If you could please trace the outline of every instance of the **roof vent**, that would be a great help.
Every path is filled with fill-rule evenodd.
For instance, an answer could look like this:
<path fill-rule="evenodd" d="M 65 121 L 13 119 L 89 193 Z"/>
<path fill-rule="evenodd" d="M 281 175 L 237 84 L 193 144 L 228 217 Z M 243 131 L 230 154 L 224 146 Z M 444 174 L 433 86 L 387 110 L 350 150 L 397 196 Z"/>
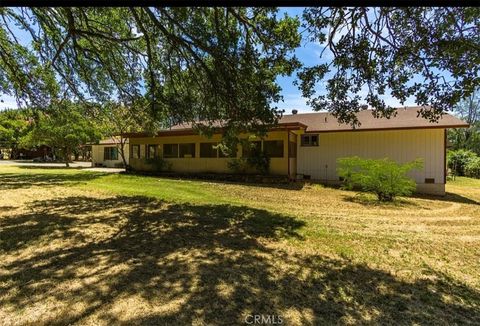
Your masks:
<path fill-rule="evenodd" d="M 294 109 L 293 108 L 292 113 L 294 115 L 298 113 L 298 110 Z"/>
<path fill-rule="evenodd" d="M 325 119 L 325 123 L 327 123 L 327 116 L 325 116 L 324 121 Z"/>

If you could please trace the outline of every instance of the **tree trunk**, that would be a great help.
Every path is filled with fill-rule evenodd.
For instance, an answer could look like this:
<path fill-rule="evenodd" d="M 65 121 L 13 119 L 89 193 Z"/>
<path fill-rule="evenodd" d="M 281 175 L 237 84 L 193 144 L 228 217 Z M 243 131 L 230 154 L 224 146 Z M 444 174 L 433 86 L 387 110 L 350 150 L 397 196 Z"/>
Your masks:
<path fill-rule="evenodd" d="M 128 163 L 126 162 L 125 151 L 125 144 L 126 138 L 124 141 L 123 137 L 121 137 L 120 142 L 117 147 L 119 150 L 122 161 L 125 169 L 127 168 Z"/>
<path fill-rule="evenodd" d="M 69 167 L 69 161 L 70 157 L 69 153 L 67 149 L 65 149 L 65 161 L 66 167 Z"/>

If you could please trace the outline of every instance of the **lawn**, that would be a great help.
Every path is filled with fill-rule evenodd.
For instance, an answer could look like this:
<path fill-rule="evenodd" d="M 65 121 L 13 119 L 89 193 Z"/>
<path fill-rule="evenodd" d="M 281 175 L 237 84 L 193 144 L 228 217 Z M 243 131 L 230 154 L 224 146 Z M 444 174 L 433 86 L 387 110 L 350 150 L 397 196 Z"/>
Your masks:
<path fill-rule="evenodd" d="M 480 180 L 460 178 L 447 184 L 447 196 L 404 198 L 393 204 L 377 204 L 371 197 L 313 184 L 299 184 L 268 186 L 170 179 L 155 177 L 96 173 L 73 169 L 52 169 L 0 166 L 0 324 L 11 325 L 112 325 L 244 324 L 247 316 L 256 314 L 281 316 L 284 325 L 327 324 L 480 324 Z"/>

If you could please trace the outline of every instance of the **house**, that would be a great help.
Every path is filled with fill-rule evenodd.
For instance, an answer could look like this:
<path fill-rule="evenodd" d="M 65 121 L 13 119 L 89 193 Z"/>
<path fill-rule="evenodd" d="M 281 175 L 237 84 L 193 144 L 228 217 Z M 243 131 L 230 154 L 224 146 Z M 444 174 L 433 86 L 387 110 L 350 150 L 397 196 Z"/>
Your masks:
<path fill-rule="evenodd" d="M 44 158 L 48 157 L 52 158 L 53 154 L 52 148 L 46 145 L 41 145 L 39 146 L 27 149 L 26 148 L 22 148 L 16 149 L 17 150 L 11 152 L 12 158 L 13 159 L 24 159 L 28 160 L 36 158 Z"/>
<path fill-rule="evenodd" d="M 360 111 L 357 116 L 361 125 L 354 130 L 349 124 L 341 124 L 330 114 L 325 112 L 284 115 L 277 126 L 271 129 L 263 139 L 250 139 L 270 156 L 270 173 L 298 178 L 308 178 L 329 183 L 339 183 L 339 178 L 336 172 L 338 158 L 356 155 L 365 158 L 383 158 L 387 157 L 402 163 L 421 158 L 425 162 L 422 170 L 410 172 L 410 176 L 416 180 L 418 192 L 443 195 L 445 191 L 446 173 L 446 129 L 468 127 L 468 124 L 449 114 L 445 114 L 436 124 L 417 116 L 418 107 L 397 108 L 397 115 L 389 119 L 383 118 L 379 119 L 373 118 L 371 110 Z M 230 173 L 227 162 L 232 159 L 214 147 L 221 139 L 221 129 L 210 138 L 200 135 L 188 124 L 180 124 L 166 130 L 161 130 L 154 137 L 142 132 L 125 135 L 130 141 L 130 165 L 133 170 L 151 170 L 155 168 L 148 160 L 160 157 L 170 162 L 172 171 L 180 172 L 199 173 L 211 172 L 220 173 Z M 239 145 L 236 158 L 248 155 L 248 149 Z M 245 138 L 249 135 L 239 135 Z"/>
<path fill-rule="evenodd" d="M 98 144 L 92 144 L 91 148 L 92 166 L 113 167 L 123 167 L 123 161 L 119 149 L 120 137 L 115 138 L 111 138 L 100 140 Z M 129 154 L 130 150 L 129 145 L 129 139 L 122 138 L 125 143 L 124 148 L 125 158 L 128 165 L 129 163 Z"/>

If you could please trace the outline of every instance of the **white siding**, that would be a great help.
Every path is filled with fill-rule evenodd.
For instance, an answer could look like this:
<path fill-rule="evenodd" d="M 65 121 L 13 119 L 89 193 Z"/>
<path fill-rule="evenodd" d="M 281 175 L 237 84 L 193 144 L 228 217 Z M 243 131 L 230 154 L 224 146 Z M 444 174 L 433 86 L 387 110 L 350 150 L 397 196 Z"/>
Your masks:
<path fill-rule="evenodd" d="M 298 141 L 298 147 L 297 174 L 311 175 L 312 179 L 327 181 L 338 181 L 336 160 L 341 157 L 358 156 L 365 158 L 383 158 L 387 157 L 401 163 L 409 162 L 418 158 L 422 158 L 424 162 L 423 170 L 413 171 L 409 175 L 414 178 L 418 184 L 424 184 L 426 178 L 435 178 L 435 184 L 443 184 L 444 180 L 444 129 L 414 129 L 407 130 L 368 131 L 319 133 L 319 147 L 302 147 Z"/>
<path fill-rule="evenodd" d="M 115 144 L 111 144 L 107 145 L 100 144 L 98 145 L 92 145 L 92 166 L 95 166 L 97 164 L 101 164 L 106 167 L 117 167 L 119 163 L 120 164 L 123 163 L 120 153 L 120 151 L 118 151 L 118 160 L 104 160 L 104 148 L 107 147 L 113 147 L 117 146 Z M 127 164 L 129 163 L 129 144 L 127 143 L 124 148 Z"/>

